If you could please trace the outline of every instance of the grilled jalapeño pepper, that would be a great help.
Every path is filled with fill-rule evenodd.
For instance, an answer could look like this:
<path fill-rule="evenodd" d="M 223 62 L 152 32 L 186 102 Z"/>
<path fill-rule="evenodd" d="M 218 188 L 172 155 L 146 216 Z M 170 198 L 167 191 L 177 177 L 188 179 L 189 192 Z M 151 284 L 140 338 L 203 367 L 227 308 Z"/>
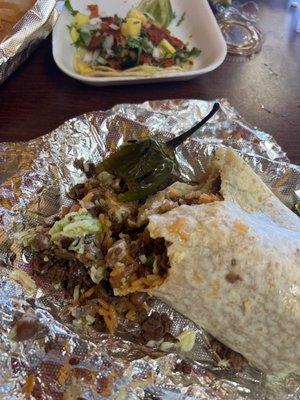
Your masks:
<path fill-rule="evenodd" d="M 103 161 L 101 165 L 101 169 L 120 177 L 124 179 L 128 187 L 128 191 L 119 195 L 120 201 L 128 201 L 141 200 L 154 193 L 168 181 L 176 168 L 176 161 L 174 149 L 162 143 L 155 138 L 147 138 L 142 140 L 129 142 L 121 146 L 118 151 Z"/>
<path fill-rule="evenodd" d="M 177 171 L 177 163 L 175 153 L 175 148 L 181 144 L 212 117 L 219 108 L 219 104 L 216 103 L 210 113 L 201 121 L 188 131 L 166 143 L 162 143 L 156 138 L 148 138 L 136 141 L 130 141 L 121 146 L 118 150 L 102 162 L 99 167 L 100 170 L 109 172 L 124 179 L 129 190 L 124 193 L 118 195 L 120 201 L 132 201 L 145 199 L 149 195 L 153 194 L 163 187 L 168 184 L 172 175 Z"/>

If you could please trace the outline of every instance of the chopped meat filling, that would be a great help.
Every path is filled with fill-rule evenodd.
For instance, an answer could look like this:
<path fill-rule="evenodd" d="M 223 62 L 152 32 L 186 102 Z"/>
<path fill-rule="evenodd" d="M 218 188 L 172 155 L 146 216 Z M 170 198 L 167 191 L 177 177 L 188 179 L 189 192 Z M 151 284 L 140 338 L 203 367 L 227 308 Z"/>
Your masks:
<path fill-rule="evenodd" d="M 238 281 L 242 281 L 242 279 L 239 275 L 232 271 L 230 271 L 225 277 L 228 282 L 233 284 L 234 283 Z"/>
<path fill-rule="evenodd" d="M 210 341 L 211 349 L 213 353 L 213 357 L 215 360 L 220 366 L 232 368 L 240 370 L 245 366 L 247 362 L 245 358 L 240 354 L 230 349 L 214 338 L 211 338 Z"/>
<path fill-rule="evenodd" d="M 80 159 L 73 165 L 84 172 L 88 179 L 83 183 L 77 184 L 69 192 L 69 197 L 76 201 L 71 207 L 63 207 L 58 215 L 45 221 L 45 225 L 24 236 L 24 247 L 30 247 L 34 253 L 33 268 L 36 274 L 55 287 L 64 291 L 66 297 L 73 300 L 71 313 L 76 325 L 83 328 L 92 325 L 102 330 L 104 325 L 109 332 L 114 332 L 122 318 L 139 324 L 142 337 L 147 341 L 164 339 L 170 341 L 174 339 L 170 333 L 170 320 L 163 314 L 154 313 L 149 316 L 147 312 L 148 296 L 145 292 L 151 288 L 160 286 L 166 278 L 170 267 L 167 253 L 168 245 L 163 239 L 152 239 L 147 229 L 148 219 L 151 214 L 162 214 L 184 204 L 190 205 L 208 203 L 222 200 L 219 190 L 220 182 L 216 179 L 214 185 L 214 192 L 206 193 L 198 186 L 193 186 L 178 182 L 144 201 L 120 202 L 117 195 L 128 190 L 123 180 L 104 171 L 98 171 L 95 165 Z M 231 282 L 237 277 L 227 276 L 226 279 Z M 181 43 L 173 43 L 180 49 Z M 153 27 L 153 38 L 157 33 Z"/>
<path fill-rule="evenodd" d="M 167 314 L 160 314 L 157 312 L 155 312 L 145 319 L 145 321 L 141 324 L 142 334 L 142 335 L 146 341 L 154 340 L 157 341 L 163 338 L 168 333 L 171 327 L 171 321 Z"/>
<path fill-rule="evenodd" d="M 147 30 L 149 37 L 150 40 L 156 45 L 158 45 L 163 39 L 168 40 L 168 41 L 176 50 L 182 49 L 185 47 L 184 43 L 179 39 L 172 36 L 170 31 L 166 28 L 159 27 L 155 24 L 154 23 L 150 24 Z"/>
<path fill-rule="evenodd" d="M 124 239 L 117 241 L 108 251 L 106 259 L 106 264 L 111 270 L 109 281 L 116 294 L 126 294 L 134 291 L 147 289 L 159 283 L 166 274 L 169 267 L 166 245 L 163 239 L 152 240 L 147 230 L 138 235 L 136 240 L 130 241 L 130 237 L 126 235 Z"/>

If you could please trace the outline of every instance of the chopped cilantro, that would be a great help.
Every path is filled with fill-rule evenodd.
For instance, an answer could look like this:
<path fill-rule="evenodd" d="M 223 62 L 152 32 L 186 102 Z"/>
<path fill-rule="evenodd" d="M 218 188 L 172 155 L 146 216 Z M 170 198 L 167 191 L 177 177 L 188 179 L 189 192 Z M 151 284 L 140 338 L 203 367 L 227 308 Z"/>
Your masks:
<path fill-rule="evenodd" d="M 74 46 L 82 47 L 86 47 L 90 44 L 91 38 L 91 34 L 87 32 L 83 31 L 78 31 L 80 36 L 79 36 L 78 40 L 74 43 L 76 45 Z"/>
<path fill-rule="evenodd" d="M 199 48 L 193 47 L 192 49 L 188 51 L 189 57 L 190 59 L 190 57 L 194 58 L 198 57 L 201 53 L 201 50 L 197 49 Z"/>
<path fill-rule="evenodd" d="M 73 16 L 77 15 L 79 11 L 73 9 L 72 5 L 71 4 L 70 0 L 65 0 L 65 6 L 68 11 L 69 11 L 72 16 Z"/>
<path fill-rule="evenodd" d="M 143 50 L 141 42 L 136 38 L 128 38 L 126 42 L 126 46 L 130 49 L 133 49 L 137 51 L 136 65 L 139 65 L 141 56 Z"/>
<path fill-rule="evenodd" d="M 174 57 L 174 58 L 179 60 L 181 62 L 185 62 L 189 59 L 198 57 L 201 53 L 201 52 L 198 48 L 194 47 L 193 48 L 189 50 L 187 49 L 185 50 L 181 50 L 177 51 Z"/>
<path fill-rule="evenodd" d="M 87 46 L 88 46 L 90 42 L 91 38 L 91 34 L 89 32 L 81 31 L 80 32 L 80 36 L 82 40 L 86 47 Z"/>
<path fill-rule="evenodd" d="M 294 206 L 296 212 L 300 217 L 300 200 L 296 201 L 296 202 Z"/>
<path fill-rule="evenodd" d="M 139 40 L 138 39 L 129 37 L 126 42 L 126 45 L 130 48 L 137 49 L 141 48 L 141 44 Z"/>
<path fill-rule="evenodd" d="M 122 21 L 122 20 L 116 13 L 113 18 L 114 18 L 114 23 L 119 26 L 121 25 Z"/>
<path fill-rule="evenodd" d="M 149 37 L 148 36 L 147 31 L 143 28 L 142 28 L 140 33 L 140 37 L 145 38 Z"/>
<path fill-rule="evenodd" d="M 126 42 L 126 46 L 131 49 L 137 49 L 140 54 L 143 52 L 147 54 L 152 54 L 153 49 L 153 45 L 152 44 L 148 39 L 144 37 L 139 37 L 141 38 L 128 38 Z"/>
<path fill-rule="evenodd" d="M 148 54 L 152 54 L 153 50 L 154 47 L 152 43 L 149 39 L 145 38 L 142 38 L 141 42 L 142 44 L 143 51 Z"/>
<path fill-rule="evenodd" d="M 181 16 L 177 23 L 176 22 L 176 26 L 180 26 L 185 19 L 186 13 L 185 11 Z"/>
<path fill-rule="evenodd" d="M 147 268 L 152 268 L 154 263 L 155 259 L 153 255 L 150 255 L 147 259 L 146 264 L 145 264 Z"/>

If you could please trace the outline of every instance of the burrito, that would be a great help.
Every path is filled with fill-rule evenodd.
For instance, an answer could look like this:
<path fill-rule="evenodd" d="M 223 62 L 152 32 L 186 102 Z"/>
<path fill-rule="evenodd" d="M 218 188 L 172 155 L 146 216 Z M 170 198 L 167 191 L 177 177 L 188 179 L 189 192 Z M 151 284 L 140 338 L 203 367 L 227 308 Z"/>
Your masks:
<path fill-rule="evenodd" d="M 163 283 L 150 292 L 202 327 L 220 341 L 246 358 L 255 366 L 265 371 L 276 373 L 300 372 L 300 220 L 296 215 L 282 204 L 243 160 L 231 149 L 220 148 L 216 153 L 213 167 L 220 172 L 222 201 L 199 205 L 183 205 L 164 214 L 150 216 L 148 229 L 152 238 L 162 238 L 168 243 L 167 252 L 170 265 L 167 276 Z"/>
<path fill-rule="evenodd" d="M 32 269 L 39 282 L 46 280 L 72 300 L 71 313 L 75 327 L 101 326 L 113 334 L 123 318 L 137 323 L 140 330 L 137 334 L 146 341 L 176 341 L 171 332 L 171 322 L 166 315 L 148 314 L 147 297 L 145 293 L 159 298 L 203 328 L 222 343 L 244 356 L 256 367 L 266 372 L 279 373 L 300 372 L 300 219 L 281 203 L 244 161 L 230 148 L 220 148 L 216 152 L 203 180 L 197 186 L 178 181 L 143 200 L 123 201 L 129 187 L 123 179 L 107 171 L 92 164 L 77 160 L 75 166 L 86 172 L 88 179 L 72 188 L 68 195 L 76 202 L 71 206 L 63 207 L 57 216 L 46 220 L 44 225 L 20 233 L 18 239 L 22 246 L 33 251 Z"/>

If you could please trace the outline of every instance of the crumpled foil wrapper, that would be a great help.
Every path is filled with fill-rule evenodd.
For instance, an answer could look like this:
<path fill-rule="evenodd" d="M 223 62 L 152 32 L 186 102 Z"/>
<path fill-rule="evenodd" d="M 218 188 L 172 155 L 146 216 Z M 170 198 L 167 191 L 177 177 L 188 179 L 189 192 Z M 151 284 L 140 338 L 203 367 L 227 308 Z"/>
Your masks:
<path fill-rule="evenodd" d="M 12 269 L 21 268 L 31 273 L 29 257 L 20 250 L 13 237 L 16 233 L 40 223 L 44 218 L 57 212 L 60 206 L 70 202 L 65 195 L 71 186 L 85 179 L 82 173 L 73 167 L 74 159 L 81 158 L 97 163 L 127 139 L 154 135 L 166 140 L 189 128 L 197 122 L 211 109 L 213 102 L 194 100 L 168 100 L 133 104 L 118 105 L 106 112 L 92 112 L 68 121 L 51 133 L 26 143 L 1 143 L 0 148 L 0 244 L 0 398 L 9 399 L 140 399 L 202 399 L 220 399 L 293 400 L 300 399 L 300 378 L 295 376 L 281 377 L 267 376 L 247 364 L 242 370 L 237 370 L 217 361 L 207 341 L 207 334 L 185 318 L 158 300 L 154 301 L 152 309 L 167 313 L 173 321 L 173 334 L 177 335 L 185 328 L 196 330 L 196 343 L 192 351 L 184 354 L 177 351 L 164 352 L 144 346 L 134 334 L 134 326 L 121 326 L 115 336 L 90 330 L 84 332 L 76 331 L 68 314 L 66 301 L 55 290 L 38 281 L 36 293 L 26 292 L 24 287 L 9 278 Z M 190 181 L 199 181 L 215 148 L 219 146 L 231 146 L 239 152 L 285 204 L 292 208 L 295 195 L 300 194 L 300 168 L 290 164 L 288 158 L 271 136 L 248 125 L 226 100 L 222 99 L 220 112 L 179 149 L 177 153 L 183 179 Z M 14 340 L 12 335 L 14 323 L 24 315 L 33 316 L 40 322 L 36 336 L 22 342 Z"/>
<path fill-rule="evenodd" d="M 43 40 L 50 34 L 58 16 L 58 12 L 55 10 L 56 0 L 37 0 L 35 4 L 14 27 L 12 35 L 2 42 L 0 44 L 0 85 L 21 65 L 41 42 Z"/>

